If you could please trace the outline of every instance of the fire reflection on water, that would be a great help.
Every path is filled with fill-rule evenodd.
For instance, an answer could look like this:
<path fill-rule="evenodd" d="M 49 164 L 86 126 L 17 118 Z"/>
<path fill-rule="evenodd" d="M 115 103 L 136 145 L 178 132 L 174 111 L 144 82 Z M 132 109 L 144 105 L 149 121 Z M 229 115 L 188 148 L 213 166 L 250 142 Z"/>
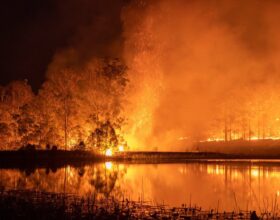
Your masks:
<path fill-rule="evenodd" d="M 277 202 L 280 195 L 280 166 L 260 165 L 255 165 L 255 163 L 198 163 L 176 164 L 157 164 L 153 165 L 143 164 L 119 164 L 112 162 L 107 162 L 78 168 L 69 166 L 55 170 L 47 169 L 26 170 L 4 169 L 0 169 L 0 189 L 32 189 L 40 191 L 44 191 L 60 193 L 69 193 L 84 196 L 93 195 L 99 197 L 113 196 L 120 199 L 128 198 L 134 200 L 142 200 L 173 205 L 180 205 L 183 203 L 199 205 L 206 209 L 211 208 L 216 209 L 219 202 L 219 210 L 239 210 L 254 209 L 260 211 L 270 208 Z"/>

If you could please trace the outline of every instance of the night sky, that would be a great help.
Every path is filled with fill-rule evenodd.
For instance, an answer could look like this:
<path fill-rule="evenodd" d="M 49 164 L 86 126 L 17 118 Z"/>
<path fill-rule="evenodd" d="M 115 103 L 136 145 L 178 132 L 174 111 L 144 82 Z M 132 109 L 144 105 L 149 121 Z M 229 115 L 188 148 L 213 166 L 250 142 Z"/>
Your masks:
<path fill-rule="evenodd" d="M 73 48 L 78 51 L 80 56 L 85 59 L 93 55 L 112 56 L 117 56 L 117 52 L 114 52 L 106 50 L 106 45 L 110 45 L 112 41 L 117 41 L 117 45 L 121 46 L 121 30 L 122 26 L 120 18 L 121 10 L 124 2 L 115 0 L 78 0 L 73 0 L 66 1 L 48 0 L 43 1 L 33 0 L 17 1 L 6 1 L 1 3 L 0 12 L 1 31 L 0 40 L 1 54 L 0 65 L 1 77 L 0 84 L 5 85 L 13 80 L 21 79 L 19 80 L 27 79 L 36 92 L 44 80 L 45 73 L 55 54 L 68 48 Z"/>

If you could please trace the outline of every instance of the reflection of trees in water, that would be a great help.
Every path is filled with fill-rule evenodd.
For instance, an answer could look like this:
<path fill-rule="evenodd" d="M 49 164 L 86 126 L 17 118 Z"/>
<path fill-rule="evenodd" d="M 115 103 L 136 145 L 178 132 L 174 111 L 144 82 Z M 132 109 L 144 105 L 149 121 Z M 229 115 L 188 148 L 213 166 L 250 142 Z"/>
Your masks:
<path fill-rule="evenodd" d="M 30 169 L 26 170 L 0 170 L 0 187 L 3 189 L 20 189 L 18 190 L 31 189 L 41 191 L 49 192 L 78 194 L 82 196 L 92 194 L 95 196 L 102 196 L 107 197 L 113 194 L 114 196 L 121 195 L 119 181 L 125 174 L 125 169 L 120 169 L 118 165 L 110 163 L 110 167 L 107 168 L 105 164 L 93 164 L 95 165 L 76 168 L 68 166 L 57 170 L 43 169 L 38 169 L 34 170 Z"/>
<path fill-rule="evenodd" d="M 110 169 L 107 168 L 105 163 L 105 166 L 100 168 L 94 169 L 92 170 L 93 172 L 90 179 L 89 180 L 90 184 L 94 187 L 96 193 L 104 195 L 106 197 L 108 197 L 112 192 L 115 188 L 117 179 L 121 173 L 117 167 L 119 166 L 110 165 Z"/>
<path fill-rule="evenodd" d="M 0 187 L 1 189 L 12 188 L 13 184 L 14 186 L 15 179 L 18 179 L 20 177 L 20 173 L 18 172 L 14 172 L 14 170 L 0 170 Z"/>

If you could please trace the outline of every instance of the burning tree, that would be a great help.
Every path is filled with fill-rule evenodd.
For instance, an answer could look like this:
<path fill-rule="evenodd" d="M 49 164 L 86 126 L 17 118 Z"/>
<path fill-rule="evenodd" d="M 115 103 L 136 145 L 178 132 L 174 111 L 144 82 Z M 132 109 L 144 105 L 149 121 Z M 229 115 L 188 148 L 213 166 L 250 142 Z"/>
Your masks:
<path fill-rule="evenodd" d="M 31 88 L 28 84 L 26 80 L 24 81 L 16 81 L 12 82 L 5 87 L 1 87 L 0 91 L 1 95 L 0 104 L 0 126 L 1 148 L 8 149 L 14 149 L 19 146 L 22 142 L 22 136 L 20 132 L 20 127 L 18 123 L 21 116 L 22 109 L 32 101 L 34 97 L 34 95 Z"/>
<path fill-rule="evenodd" d="M 107 122 L 103 123 L 97 128 L 95 130 L 91 135 L 89 139 L 89 143 L 91 146 L 100 148 L 101 151 L 104 151 L 109 148 L 116 148 L 118 145 L 118 136 L 116 133 L 115 129 L 110 122 L 111 121 L 105 121 Z"/>
<path fill-rule="evenodd" d="M 2 147 L 6 149 L 18 148 L 27 144 L 33 144 L 39 146 L 48 145 L 56 145 L 68 149 L 72 149 L 80 143 L 85 143 L 88 149 L 103 149 L 116 147 L 119 141 L 121 128 L 124 122 L 124 118 L 122 112 L 125 100 L 125 91 L 128 81 L 126 75 L 126 67 L 119 59 L 95 59 L 83 68 L 66 68 L 56 71 L 48 73 L 47 78 L 37 96 L 33 94 L 31 88 L 26 81 L 19 81 L 13 82 L 5 87 L 0 87 L 0 135 Z"/>
<path fill-rule="evenodd" d="M 124 118 L 122 114 L 122 110 L 125 102 L 125 90 L 127 85 L 126 66 L 116 59 L 111 60 L 109 59 L 105 59 L 101 61 L 97 60 L 85 70 L 85 78 L 80 84 L 80 102 L 83 103 L 83 112 L 86 131 L 89 135 L 87 141 L 87 145 L 95 147 L 99 147 L 104 150 L 105 148 L 112 147 L 117 147 L 120 130 L 124 122 Z"/>
<path fill-rule="evenodd" d="M 48 113 L 49 120 L 53 124 L 50 124 L 50 130 L 55 130 L 60 137 L 57 141 L 59 141 L 55 144 L 63 145 L 66 150 L 69 145 L 69 132 L 72 126 L 72 117 L 74 117 L 78 110 L 76 103 L 77 97 L 76 99 L 77 85 L 80 79 L 80 75 L 76 72 L 70 69 L 65 69 L 60 71 L 48 74 L 48 80 L 43 84 L 43 88 L 40 92 L 44 101 L 44 108 L 48 109 L 49 115 Z"/>

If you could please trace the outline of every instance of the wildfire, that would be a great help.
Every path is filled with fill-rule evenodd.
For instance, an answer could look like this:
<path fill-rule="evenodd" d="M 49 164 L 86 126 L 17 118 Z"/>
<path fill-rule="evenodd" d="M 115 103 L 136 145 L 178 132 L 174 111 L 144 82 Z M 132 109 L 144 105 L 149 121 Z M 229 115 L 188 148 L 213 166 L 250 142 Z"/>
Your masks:
<path fill-rule="evenodd" d="M 108 148 L 110 149 L 106 149 L 105 154 L 107 156 L 112 156 L 113 154 L 112 149 Z"/>
<path fill-rule="evenodd" d="M 271 136 L 263 138 L 257 137 L 258 136 L 253 136 L 249 138 L 251 139 L 250 140 L 254 141 L 257 140 L 280 140 L 280 137 Z M 223 138 L 208 138 L 208 139 L 200 141 L 198 142 L 216 142 L 214 141 L 218 142 L 225 141 L 225 139 Z M 234 140 L 239 140 L 237 139 L 231 139 Z"/>
<path fill-rule="evenodd" d="M 124 150 L 124 146 L 122 145 L 121 144 L 118 148 L 119 152 L 123 152 Z"/>
<path fill-rule="evenodd" d="M 111 156 L 112 156 L 115 151 L 116 153 L 116 149 L 114 152 L 111 148 L 109 148 L 105 150 L 105 155 L 110 157 Z M 123 145 L 119 145 L 118 147 L 118 151 L 120 152 L 124 152 L 124 146 Z"/>

